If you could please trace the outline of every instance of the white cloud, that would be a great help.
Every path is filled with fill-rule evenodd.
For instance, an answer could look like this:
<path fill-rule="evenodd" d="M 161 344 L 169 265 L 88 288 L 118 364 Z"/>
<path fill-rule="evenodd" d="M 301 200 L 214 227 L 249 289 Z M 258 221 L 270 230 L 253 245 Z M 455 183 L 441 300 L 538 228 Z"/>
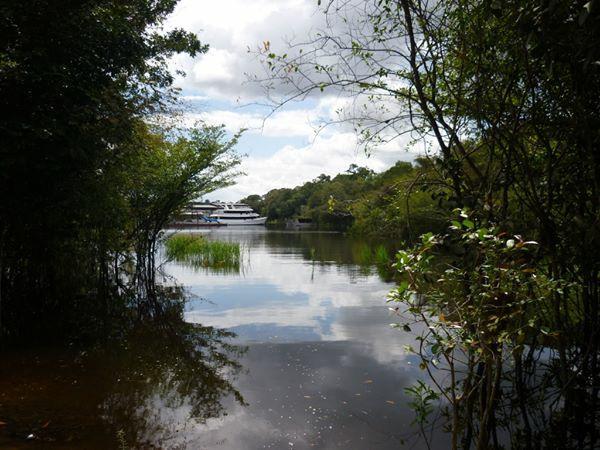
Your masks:
<path fill-rule="evenodd" d="M 186 95 L 181 97 L 183 99 L 182 100 L 190 102 L 191 101 L 204 101 L 209 100 L 209 97 L 200 95 Z"/>
<path fill-rule="evenodd" d="M 410 136 L 404 136 L 382 145 L 368 157 L 360 147 L 356 135 L 349 123 L 334 123 L 338 118 L 338 110 L 352 106 L 351 99 L 330 96 L 321 98 L 313 108 L 301 108 L 275 111 L 272 115 L 266 118 L 258 113 L 222 109 L 184 114 L 184 122 L 190 125 L 200 120 L 211 125 L 224 125 L 228 131 L 234 133 L 241 129 L 247 129 L 246 134 L 268 138 L 301 138 L 306 145 L 284 145 L 269 155 L 258 156 L 250 154 L 242 163 L 241 170 L 247 174 L 239 178 L 235 186 L 209 194 L 210 199 L 237 200 L 251 194 L 264 194 L 271 189 L 296 186 L 324 174 L 332 176 L 345 171 L 352 164 L 368 167 L 376 171 L 383 171 L 400 159 L 409 161 L 415 158 L 415 150 L 409 148 Z M 237 150 L 244 155 L 248 150 L 241 146 Z"/>
<path fill-rule="evenodd" d="M 255 84 L 248 84 L 246 75 L 263 71 L 260 63 L 247 49 L 258 49 L 264 41 L 269 41 L 273 50 L 285 50 L 286 35 L 289 38 L 305 35 L 317 24 L 323 21 L 323 15 L 317 12 L 316 2 L 312 0 L 221 0 L 217 2 L 201 2 L 197 0 L 181 0 L 166 24 L 166 29 L 179 27 L 196 33 L 202 41 L 209 44 L 211 48 L 208 53 L 193 59 L 183 56 L 176 57 L 172 62 L 172 67 L 185 70 L 189 77 L 178 79 L 178 84 L 183 88 L 210 94 L 214 97 L 230 100 L 256 98 L 261 96 L 262 88 Z"/>
<path fill-rule="evenodd" d="M 327 97 L 320 100 L 317 105 L 313 108 L 280 109 L 267 116 L 256 112 L 245 112 L 241 109 L 216 109 L 200 112 L 185 113 L 183 119 L 185 124 L 191 125 L 200 120 L 211 125 L 225 125 L 226 129 L 233 133 L 243 128 L 247 129 L 247 133 L 258 134 L 268 137 L 304 137 L 311 140 L 319 133 L 329 135 L 338 132 L 348 130 L 348 124 L 340 124 L 323 128 L 323 126 L 337 119 L 336 111 L 343 104 L 341 100 Z"/>
<path fill-rule="evenodd" d="M 299 137 L 314 138 L 318 127 L 316 122 L 311 122 L 312 111 L 308 110 L 301 110 L 277 112 L 271 117 L 265 120 L 265 116 L 257 113 L 247 113 L 222 109 L 196 113 L 189 113 L 184 115 L 184 124 L 191 125 L 199 121 L 212 125 L 224 125 L 227 130 L 234 133 L 242 129 L 247 129 L 246 133 L 261 135 L 267 137 Z"/>
<path fill-rule="evenodd" d="M 368 167 L 376 171 L 383 171 L 399 159 L 412 160 L 415 154 L 404 151 L 400 142 L 389 144 L 370 157 L 358 149 L 356 134 L 346 132 L 317 136 L 313 142 L 308 145 L 301 147 L 286 145 L 272 155 L 263 157 L 251 156 L 244 160 L 241 168 L 246 174 L 238 179 L 236 185 L 210 194 L 210 199 L 231 200 L 238 200 L 250 194 L 264 194 L 272 189 L 297 186 L 317 177 L 322 174 L 333 176 L 348 169 L 350 164 Z"/>
<path fill-rule="evenodd" d="M 303 147 L 285 146 L 272 155 L 264 157 L 257 157 L 251 156 L 244 160 L 241 169 L 247 174 L 240 178 L 235 186 L 213 193 L 211 197 L 227 200 L 234 200 L 253 193 L 264 194 L 270 189 L 297 186 L 322 174 L 334 175 L 347 169 L 351 162 L 362 165 L 367 162 L 365 157 L 357 155 L 354 150 L 356 146 L 356 139 L 353 134 L 348 133 L 322 137 L 317 137 L 313 143 Z"/>
<path fill-rule="evenodd" d="M 222 0 L 218 2 L 201 2 L 197 0 L 181 0 L 167 23 L 167 28 L 180 27 L 197 33 L 201 40 L 211 46 L 209 52 L 193 59 L 187 56 L 173 58 L 172 65 L 185 71 L 188 77 L 178 79 L 177 83 L 188 93 L 187 100 L 204 101 L 204 110 L 199 110 L 197 105 L 184 117 L 188 124 L 201 120 L 214 125 L 224 124 L 228 131 L 236 132 L 244 127 L 253 138 L 290 138 L 290 143 L 274 150 L 267 156 L 264 151 L 258 156 L 242 146 L 238 149 L 242 154 L 250 153 L 241 166 L 247 175 L 239 178 L 236 186 L 209 195 L 210 199 L 235 200 L 253 193 L 263 194 L 272 188 L 293 187 L 323 174 L 333 175 L 344 171 L 353 163 L 379 171 L 387 168 L 399 159 L 412 160 L 414 156 L 403 151 L 410 138 L 402 137 L 381 147 L 369 158 L 358 149 L 357 140 L 349 121 L 321 129 L 322 124 L 339 121 L 341 117 L 355 117 L 354 112 L 378 117 L 397 114 L 397 103 L 385 104 L 386 111 L 379 111 L 376 104 L 362 97 L 334 96 L 325 92 L 308 102 L 302 102 L 274 112 L 266 121 L 264 115 L 239 108 L 223 107 L 223 100 L 231 105 L 253 101 L 262 102 L 264 91 L 258 83 L 247 83 L 247 74 L 263 73 L 261 63 L 248 49 L 256 49 L 268 40 L 272 50 L 277 53 L 285 52 L 288 40 L 301 41 L 313 30 L 326 27 L 324 14 L 318 10 L 316 0 Z M 210 109 L 211 100 L 218 100 L 220 107 Z"/>
<path fill-rule="evenodd" d="M 194 64 L 192 72 L 192 78 L 194 82 L 211 84 L 217 82 L 227 82 L 234 79 L 234 72 L 236 55 L 226 50 L 213 48 L 207 53 L 199 57 L 198 61 Z"/>

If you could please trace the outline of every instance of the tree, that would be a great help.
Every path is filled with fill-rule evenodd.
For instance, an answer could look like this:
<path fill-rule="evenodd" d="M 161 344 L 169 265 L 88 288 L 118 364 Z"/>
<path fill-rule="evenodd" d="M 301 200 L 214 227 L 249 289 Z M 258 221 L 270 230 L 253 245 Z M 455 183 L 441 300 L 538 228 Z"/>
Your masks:
<path fill-rule="evenodd" d="M 90 305 L 103 302 L 83 300 L 106 292 L 107 265 L 113 253 L 127 247 L 120 231 L 128 219 L 127 205 L 122 196 L 123 187 L 128 183 L 129 164 L 141 143 L 137 132 L 144 117 L 170 109 L 176 93 L 171 87 L 173 79 L 165 63 L 173 53 L 197 54 L 208 50 L 194 35 L 181 30 L 163 31 L 160 25 L 175 6 L 175 0 L 91 1 L 42 1 L 4 2 L 0 22 L 3 39 L 0 45 L 0 106 L 4 119 L 0 126 L 0 245 L 0 331 L 18 332 L 30 328 L 25 324 L 56 325 L 49 316 L 67 317 L 74 303 Z"/>
<path fill-rule="evenodd" d="M 258 213 L 262 215 L 265 212 L 263 211 L 264 205 L 263 200 L 261 196 L 256 194 L 252 194 L 242 199 L 241 202 L 244 203 L 248 205 L 254 210 Z"/>
<path fill-rule="evenodd" d="M 132 241 L 135 249 L 136 269 L 132 284 L 137 291 L 135 295 L 139 313 L 155 313 L 161 309 L 155 290 L 157 270 L 155 260 L 159 239 L 170 222 L 188 203 L 198 197 L 215 190 L 232 184 L 232 180 L 237 174 L 231 170 L 240 163 L 239 156 L 232 151 L 238 140 L 238 134 L 230 140 L 226 139 L 223 127 L 204 127 L 184 130 L 170 130 L 168 138 L 164 133 L 151 132 L 144 127 L 140 130 L 143 147 L 139 148 L 132 169 L 137 171 L 131 179 L 126 198 L 130 208 L 131 228 L 128 240 Z"/>

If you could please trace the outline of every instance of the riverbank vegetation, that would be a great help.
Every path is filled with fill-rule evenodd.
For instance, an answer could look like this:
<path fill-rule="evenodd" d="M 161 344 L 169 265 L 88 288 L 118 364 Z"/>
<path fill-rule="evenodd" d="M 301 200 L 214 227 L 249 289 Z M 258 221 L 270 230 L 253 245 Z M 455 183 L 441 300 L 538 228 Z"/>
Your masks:
<path fill-rule="evenodd" d="M 237 138 L 228 139 L 221 127 L 180 128 L 161 119 L 175 111 L 177 91 L 172 88 L 173 76 L 167 68 L 167 59 L 177 53 L 199 55 L 209 49 L 195 35 L 179 29 L 165 31 L 161 24 L 177 4 L 172 0 L 119 2 L 110 0 L 99 3 L 13 2 L 2 7 L 3 41 L 0 48 L 0 101 L 4 119 L 0 125 L 2 156 L 0 211 L 0 336 L 13 339 L 29 335 L 43 336 L 44 341 L 60 338 L 88 319 L 99 326 L 124 308 L 134 307 L 137 318 L 155 315 L 161 310 L 154 260 L 157 241 L 164 226 L 181 207 L 197 196 L 228 184 L 238 159 L 233 150 Z"/>
<path fill-rule="evenodd" d="M 373 150 L 380 142 L 388 143 L 406 133 L 426 144 L 425 157 L 436 178 L 422 188 L 445 208 L 450 221 L 443 233 L 426 233 L 415 249 L 398 252 L 395 265 L 404 278 L 389 299 L 408 311 L 399 321 L 400 329 L 410 330 L 409 316 L 425 327 L 415 351 L 430 382 L 409 390 L 427 446 L 432 445 L 427 430 L 436 428 L 433 402 L 439 401 L 441 425 L 450 432 L 453 449 L 526 448 L 592 449 L 599 447 L 600 405 L 600 237 L 600 5 L 594 1 L 521 2 L 372 0 L 353 2 L 331 0 L 322 4 L 330 26 L 279 55 L 266 48 L 261 51 L 267 73 L 265 87 L 286 85 L 288 93 L 272 92 L 275 108 L 292 99 L 330 92 L 351 97 L 350 107 L 339 115 L 359 129 L 363 144 Z"/>
<path fill-rule="evenodd" d="M 270 224 L 281 224 L 294 219 L 309 219 L 316 229 L 344 231 L 364 237 L 383 239 L 394 242 L 411 241 L 423 233 L 430 230 L 442 231 L 448 215 L 447 210 L 441 206 L 441 202 L 423 188 L 432 178 L 432 171 L 427 159 L 418 159 L 413 163 L 399 161 L 383 173 L 376 173 L 367 168 L 353 165 L 346 172 L 332 177 L 324 175 L 295 188 L 273 189 L 263 196 L 251 195 L 242 200 L 250 205 L 262 215 L 267 216 Z"/>

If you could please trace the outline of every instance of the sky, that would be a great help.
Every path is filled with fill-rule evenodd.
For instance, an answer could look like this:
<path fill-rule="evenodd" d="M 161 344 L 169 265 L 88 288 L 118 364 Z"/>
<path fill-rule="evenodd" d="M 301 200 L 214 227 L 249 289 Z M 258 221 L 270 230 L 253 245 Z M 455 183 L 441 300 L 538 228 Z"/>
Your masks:
<path fill-rule="evenodd" d="M 224 125 L 227 131 L 232 134 L 243 128 L 247 129 L 238 143 L 237 152 L 244 155 L 240 170 L 246 174 L 238 177 L 235 185 L 209 194 L 206 198 L 212 200 L 235 201 L 251 194 L 262 195 L 274 188 L 293 187 L 315 178 L 324 173 L 332 176 L 347 170 L 351 164 L 369 167 L 376 171 L 383 171 L 399 160 L 411 161 L 415 155 L 405 150 L 405 141 L 390 143 L 367 156 L 357 145 L 357 138 L 351 127 L 343 124 L 328 126 L 316 133 L 319 126 L 336 118 L 336 110 L 348 104 L 350 99 L 327 93 L 290 104 L 274 112 L 266 103 L 263 87 L 258 83 L 249 81 L 249 76 L 263 74 L 264 70 L 255 52 L 267 40 L 275 52 L 284 53 L 288 42 L 302 39 L 324 24 L 324 15 L 318 9 L 316 0 L 181 0 L 167 21 L 166 28 L 182 28 L 197 34 L 200 40 L 211 47 L 207 53 L 192 58 L 186 55 L 178 55 L 170 62 L 172 71 L 181 70 L 187 75 L 176 77 L 176 87 L 180 88 L 184 103 L 184 121 L 189 124 L 202 121 L 212 125 Z"/>

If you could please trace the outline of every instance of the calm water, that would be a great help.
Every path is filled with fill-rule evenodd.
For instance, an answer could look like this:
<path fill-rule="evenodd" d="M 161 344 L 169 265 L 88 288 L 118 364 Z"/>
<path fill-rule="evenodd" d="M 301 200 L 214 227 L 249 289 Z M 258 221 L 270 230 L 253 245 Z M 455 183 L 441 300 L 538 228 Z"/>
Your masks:
<path fill-rule="evenodd" d="M 403 345 L 415 343 L 413 337 L 388 325 L 394 321 L 385 304 L 386 295 L 393 285 L 384 281 L 373 268 L 358 263 L 364 254 L 364 245 L 336 234 L 229 228 L 204 233 L 208 238 L 241 242 L 245 259 L 239 273 L 191 268 L 174 262 L 164 265 L 165 272 L 184 285 L 191 298 L 185 309 L 186 322 L 202 324 L 200 341 L 155 339 L 144 334 L 128 340 L 125 346 L 86 353 L 7 356 L 13 366 L 4 365 L 0 377 L 0 437 L 0 448 L 114 448 L 251 449 L 274 448 L 367 449 L 422 448 L 411 424 L 413 417 L 403 390 L 421 375 L 416 357 L 406 354 Z M 220 330 L 236 333 L 234 338 L 219 336 Z M 31 432 L 35 439 L 23 440 Z M 218 343 L 224 339 L 230 347 Z"/>

